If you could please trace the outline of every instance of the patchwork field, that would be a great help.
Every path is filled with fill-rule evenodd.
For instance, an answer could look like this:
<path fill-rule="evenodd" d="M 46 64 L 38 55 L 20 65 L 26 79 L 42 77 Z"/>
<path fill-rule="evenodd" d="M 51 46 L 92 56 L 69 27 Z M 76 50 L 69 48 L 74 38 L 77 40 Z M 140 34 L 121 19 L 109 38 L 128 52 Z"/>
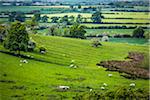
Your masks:
<path fill-rule="evenodd" d="M 60 98 L 65 99 L 70 99 L 77 94 L 87 91 L 89 91 L 89 87 L 93 88 L 93 90 L 98 91 L 108 91 L 112 90 L 117 87 L 121 86 L 128 87 L 131 83 L 135 83 L 137 88 L 143 88 L 147 90 L 149 85 L 148 80 L 139 79 L 137 80 L 130 80 L 123 77 L 117 72 L 113 72 L 105 71 L 105 69 L 101 67 L 96 66 L 96 62 L 97 63 L 104 60 L 123 60 L 127 56 L 129 51 L 138 51 L 148 54 L 148 50 L 147 46 L 141 46 L 118 43 L 109 43 L 103 42 L 101 47 L 97 48 L 93 48 L 91 45 L 91 41 L 87 40 L 72 39 L 59 37 L 53 37 L 49 36 L 49 37 L 37 35 L 30 35 L 37 44 L 37 47 L 44 46 L 47 50 L 47 54 L 42 54 L 38 53 L 38 48 L 32 53 L 26 53 L 22 52 L 22 54 L 30 55 L 37 59 L 43 60 L 43 62 L 32 60 L 26 59 L 29 63 L 22 63 L 19 61 L 24 59 L 23 58 L 15 57 L 4 53 L 0 53 L 0 63 L 1 71 L 0 75 L 1 79 L 0 83 L 1 91 L 1 98 L 6 100 L 11 99 L 26 99 L 30 100 L 35 99 L 46 99 L 59 100 Z M 65 92 L 61 92 L 57 91 L 57 87 L 61 85 L 65 85 L 70 86 L 69 90 Z M 80 67 L 75 69 L 69 67 L 72 60 Z M 103 83 L 109 84 L 106 90 L 99 90 Z M 0 46 L 0 50 L 4 50 L 1 44 Z M 112 74 L 112 77 L 108 77 L 108 74 Z"/>

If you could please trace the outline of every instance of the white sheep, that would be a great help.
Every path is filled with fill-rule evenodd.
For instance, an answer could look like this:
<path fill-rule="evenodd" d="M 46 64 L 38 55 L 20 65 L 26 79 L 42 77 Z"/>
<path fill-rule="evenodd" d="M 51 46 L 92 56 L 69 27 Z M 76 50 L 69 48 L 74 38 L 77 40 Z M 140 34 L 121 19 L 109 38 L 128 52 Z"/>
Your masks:
<path fill-rule="evenodd" d="M 131 87 L 135 87 L 135 83 L 131 83 L 130 86 Z"/>
<path fill-rule="evenodd" d="M 24 63 L 28 63 L 28 61 L 26 60 L 21 61 Z"/>
<path fill-rule="evenodd" d="M 69 66 L 70 68 L 74 67 L 74 64 L 72 64 Z"/>
<path fill-rule="evenodd" d="M 105 84 L 107 83 L 103 83 L 103 87 L 104 85 L 105 87 L 109 85 Z"/>
<path fill-rule="evenodd" d="M 67 90 L 71 88 L 68 86 L 59 86 L 58 88 L 63 90 Z"/>
<path fill-rule="evenodd" d="M 105 90 L 105 87 L 101 87 L 101 90 Z"/>
<path fill-rule="evenodd" d="M 108 74 L 109 78 L 110 77 L 114 76 L 112 74 Z"/>
<path fill-rule="evenodd" d="M 42 54 L 43 54 L 47 53 L 44 51 L 39 52 Z"/>
<path fill-rule="evenodd" d="M 93 89 L 90 89 L 90 91 L 91 93 Z"/>

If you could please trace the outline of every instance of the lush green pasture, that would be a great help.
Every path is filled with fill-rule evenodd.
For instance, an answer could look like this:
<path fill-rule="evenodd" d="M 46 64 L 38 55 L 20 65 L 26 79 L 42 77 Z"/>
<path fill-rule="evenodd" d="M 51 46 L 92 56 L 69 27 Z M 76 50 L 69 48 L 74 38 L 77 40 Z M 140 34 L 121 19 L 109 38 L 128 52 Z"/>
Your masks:
<path fill-rule="evenodd" d="M 94 34 L 92 35 L 101 34 L 107 34 L 111 35 L 116 34 L 132 34 L 132 33 L 134 29 L 86 29 L 88 35 L 89 34 Z"/>
<path fill-rule="evenodd" d="M 132 27 L 137 26 L 142 26 L 147 27 L 147 25 L 141 24 L 122 24 L 124 23 L 120 24 L 95 24 L 90 23 L 86 24 L 82 24 L 80 25 L 84 25 L 88 27 L 94 27 L 107 26 L 128 26 L 126 27 L 134 26 Z"/>
<path fill-rule="evenodd" d="M 149 17 L 148 13 L 144 12 L 108 12 L 110 11 L 104 13 L 109 13 L 107 14 L 103 14 L 104 17 L 109 18 L 143 18 L 148 19 Z M 115 13 L 113 14 L 108 14 L 110 13 Z"/>
<path fill-rule="evenodd" d="M 60 96 L 61 97 L 67 100 L 71 99 L 76 93 L 80 93 L 82 92 L 89 91 L 88 87 L 92 88 L 97 91 L 106 91 L 113 90 L 115 87 L 124 86 L 130 87 L 129 86 L 130 83 L 135 83 L 137 88 L 144 88 L 148 89 L 149 85 L 148 80 L 144 80 L 140 79 L 136 80 L 130 80 L 122 77 L 116 72 L 109 72 L 102 68 L 96 66 L 96 63 L 103 60 L 123 60 L 127 56 L 129 51 L 135 51 L 142 52 L 147 54 L 148 50 L 147 46 L 141 46 L 125 44 L 117 43 L 108 43 L 102 42 L 103 47 L 95 48 L 91 47 L 90 40 L 85 40 L 73 39 L 58 37 L 54 37 L 48 36 L 50 37 L 35 35 L 31 35 L 32 39 L 37 42 L 37 47 L 42 46 L 47 48 L 47 54 L 39 54 L 37 49 L 34 53 L 21 53 L 31 55 L 35 58 L 41 59 L 52 63 L 40 62 L 36 61 L 27 59 L 28 63 L 24 64 L 19 61 L 23 59 L 20 58 L 1 53 L 0 54 L 0 64 L 1 70 L 0 74 L 1 80 L 0 84 L 1 90 L 0 89 L 1 95 L 1 100 L 20 99 L 26 99 L 30 100 L 37 99 L 41 99 L 60 100 Z M 65 92 L 58 92 L 56 87 L 61 85 L 66 85 L 71 86 L 69 90 Z M 75 60 L 73 61 L 80 67 L 76 69 L 69 68 L 71 60 Z M 107 90 L 99 90 L 103 83 L 107 83 L 108 85 Z M 114 75 L 110 78 L 107 74 L 111 73 Z M 1 44 L 0 46 L 0 50 L 4 50 Z M 6 82 L 9 80 L 10 82 Z M 22 66 L 19 65 L 22 64 Z"/>

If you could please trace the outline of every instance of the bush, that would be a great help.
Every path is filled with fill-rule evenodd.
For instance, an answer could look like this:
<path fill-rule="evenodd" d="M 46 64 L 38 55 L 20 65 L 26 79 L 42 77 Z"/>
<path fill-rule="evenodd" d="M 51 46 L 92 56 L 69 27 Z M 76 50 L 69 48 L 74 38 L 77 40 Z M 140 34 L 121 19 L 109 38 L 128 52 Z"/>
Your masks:
<path fill-rule="evenodd" d="M 93 47 L 97 47 L 102 45 L 99 40 L 95 38 L 96 39 L 92 39 L 92 45 Z"/>
<path fill-rule="evenodd" d="M 144 32 L 145 32 L 142 27 L 140 27 L 136 28 L 133 32 L 133 35 L 131 36 L 138 38 L 144 38 Z"/>
<path fill-rule="evenodd" d="M 46 54 L 46 48 L 42 47 L 39 48 L 40 53 L 44 54 L 45 52 Z"/>
<path fill-rule="evenodd" d="M 30 51 L 31 52 L 32 50 L 33 52 L 36 47 L 36 43 L 30 40 L 28 43 L 28 51 Z"/>

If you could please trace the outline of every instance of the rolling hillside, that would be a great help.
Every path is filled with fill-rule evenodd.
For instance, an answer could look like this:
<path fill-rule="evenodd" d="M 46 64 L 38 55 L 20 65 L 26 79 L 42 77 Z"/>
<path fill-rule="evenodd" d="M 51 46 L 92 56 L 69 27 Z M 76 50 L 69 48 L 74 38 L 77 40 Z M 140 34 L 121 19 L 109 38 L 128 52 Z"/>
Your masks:
<path fill-rule="evenodd" d="M 24 60 L 23 58 L 15 57 L 4 53 L 0 53 L 0 66 L 1 70 L 0 77 L 1 77 L 0 84 L 1 89 L 0 91 L 2 100 L 9 100 L 13 98 L 29 100 L 38 99 L 42 99 L 58 100 L 61 98 L 66 98 L 66 100 L 70 99 L 78 93 L 82 92 L 89 91 L 89 86 L 95 90 L 101 91 L 100 86 L 104 83 L 108 84 L 107 91 L 111 90 L 119 86 L 126 86 L 128 87 L 130 83 L 135 83 L 137 88 L 148 88 L 149 85 L 148 80 L 144 80 L 140 79 L 136 80 L 130 80 L 120 76 L 118 72 L 108 72 L 103 68 L 95 66 L 99 61 L 108 60 L 123 60 L 127 56 L 129 51 L 139 51 L 147 54 L 148 50 L 147 46 L 133 45 L 117 43 L 103 42 L 101 47 L 97 48 L 93 48 L 90 42 L 92 41 L 84 40 L 74 39 L 58 37 L 49 37 L 37 35 L 31 35 L 32 39 L 37 42 L 37 48 L 43 46 L 48 49 L 46 54 L 40 54 L 37 49 L 32 53 L 21 53 L 28 55 L 35 57 L 34 58 L 43 60 L 43 62 L 32 60 L 26 59 L 29 63 L 21 63 L 20 60 Z M 68 91 L 64 92 L 57 91 L 57 86 L 66 85 L 71 87 Z M 74 60 L 75 64 L 79 66 L 79 68 L 75 69 L 69 67 L 72 60 Z M 107 75 L 111 73 L 113 75 L 111 78 Z M 0 50 L 4 50 L 1 44 L 0 46 Z"/>

